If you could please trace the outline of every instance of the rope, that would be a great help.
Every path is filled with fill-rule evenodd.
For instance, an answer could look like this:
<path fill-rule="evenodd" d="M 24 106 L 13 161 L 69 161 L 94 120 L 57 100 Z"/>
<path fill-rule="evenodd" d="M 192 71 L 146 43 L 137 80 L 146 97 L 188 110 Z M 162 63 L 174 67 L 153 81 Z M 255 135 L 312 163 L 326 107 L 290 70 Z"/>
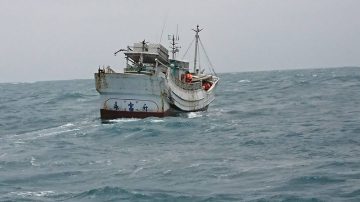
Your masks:
<path fill-rule="evenodd" d="M 183 60 L 191 47 L 195 39 L 194 37 L 193 39 L 186 51 L 182 58 L 182 60 Z"/>
<path fill-rule="evenodd" d="M 158 60 L 157 61 L 157 62 L 168 68 L 172 68 L 171 67 L 166 65 Z"/>
<path fill-rule="evenodd" d="M 200 59 L 201 54 L 200 53 L 198 54 L 199 66 L 199 70 L 201 70 L 201 57 Z M 199 46 L 197 51 L 199 52 L 199 48 Z"/>
<path fill-rule="evenodd" d="M 163 23 L 162 31 L 161 32 L 159 44 L 161 44 L 163 34 L 166 24 L 167 18 L 167 14 L 166 16 Z"/>
<path fill-rule="evenodd" d="M 212 71 L 217 77 L 217 75 L 209 58 L 204 47 L 202 42 L 200 38 L 199 36 L 199 38 L 200 44 L 207 59 L 210 65 Z"/>

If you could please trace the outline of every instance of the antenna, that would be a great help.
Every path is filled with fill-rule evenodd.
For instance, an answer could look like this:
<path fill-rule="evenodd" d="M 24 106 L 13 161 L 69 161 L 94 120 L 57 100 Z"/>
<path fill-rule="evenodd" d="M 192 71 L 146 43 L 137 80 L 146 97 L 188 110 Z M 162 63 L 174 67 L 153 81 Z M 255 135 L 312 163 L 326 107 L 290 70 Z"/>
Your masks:
<path fill-rule="evenodd" d="M 176 40 L 179 41 L 179 36 L 178 29 L 178 25 L 177 23 L 176 34 Z"/>
<path fill-rule="evenodd" d="M 159 44 L 161 44 L 163 34 L 166 24 L 167 18 L 167 14 L 164 20 L 162 29 L 160 37 Z"/>
<path fill-rule="evenodd" d="M 179 52 L 179 48 L 181 48 L 180 46 L 176 46 L 179 44 L 175 41 L 179 41 L 178 26 L 177 24 L 176 34 L 168 35 L 168 39 L 172 41 L 170 43 L 171 47 L 170 45 L 172 56 L 173 61 L 176 57 L 176 53 Z"/>

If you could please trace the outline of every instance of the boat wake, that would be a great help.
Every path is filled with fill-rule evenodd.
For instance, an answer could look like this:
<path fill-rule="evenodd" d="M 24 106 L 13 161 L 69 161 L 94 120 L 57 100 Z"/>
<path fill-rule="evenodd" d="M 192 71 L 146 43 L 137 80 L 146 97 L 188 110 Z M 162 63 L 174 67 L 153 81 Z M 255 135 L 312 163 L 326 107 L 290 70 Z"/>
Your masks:
<path fill-rule="evenodd" d="M 191 113 L 187 113 L 187 118 L 191 119 L 198 118 L 203 116 L 203 112 L 189 112 Z"/>

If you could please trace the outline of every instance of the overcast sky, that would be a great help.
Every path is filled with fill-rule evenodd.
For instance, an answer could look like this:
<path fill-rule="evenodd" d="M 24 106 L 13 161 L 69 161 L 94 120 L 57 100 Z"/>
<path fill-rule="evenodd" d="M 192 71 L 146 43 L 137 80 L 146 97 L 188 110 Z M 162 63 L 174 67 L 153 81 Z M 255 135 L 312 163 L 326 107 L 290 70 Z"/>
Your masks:
<path fill-rule="evenodd" d="M 123 55 L 113 56 L 114 51 L 142 40 L 159 43 L 163 25 L 165 26 L 162 42 L 168 48 L 167 35 L 176 32 L 176 24 L 179 25 L 180 42 L 182 47 L 181 57 L 193 38 L 193 28 L 198 24 L 205 29 L 199 35 L 217 72 L 230 72 L 284 69 L 353 66 L 360 66 L 360 0 L 193 0 L 106 0 L 101 1 L 83 0 L 31 0 L 0 0 L 0 82 L 11 82 L 92 78 L 99 65 L 109 65 L 121 72 L 125 63 Z"/>

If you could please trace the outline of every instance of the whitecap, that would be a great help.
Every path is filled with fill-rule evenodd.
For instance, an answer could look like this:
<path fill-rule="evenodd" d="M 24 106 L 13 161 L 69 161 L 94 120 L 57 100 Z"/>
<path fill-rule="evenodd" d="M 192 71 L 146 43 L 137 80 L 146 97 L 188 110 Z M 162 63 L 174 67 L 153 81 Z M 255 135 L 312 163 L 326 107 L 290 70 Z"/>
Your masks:
<path fill-rule="evenodd" d="M 10 192 L 9 195 L 15 195 L 23 197 L 34 197 L 32 196 L 41 197 L 53 195 L 56 193 L 53 191 L 26 191 L 24 192 Z"/>
<path fill-rule="evenodd" d="M 37 163 L 36 162 L 36 158 L 32 156 L 31 155 L 31 160 L 30 161 L 31 165 L 37 167 L 41 165 Z"/>
<path fill-rule="evenodd" d="M 186 168 L 193 168 L 198 167 L 202 164 L 198 163 L 192 163 L 191 165 Z"/>
<path fill-rule="evenodd" d="M 80 128 L 68 128 L 74 125 L 70 123 L 64 125 L 52 128 L 43 129 L 35 131 L 28 132 L 21 134 L 14 135 L 13 137 L 22 137 L 15 139 L 16 143 L 20 144 L 24 143 L 29 140 L 34 140 L 39 138 L 55 136 L 61 134 L 80 130 Z"/>
<path fill-rule="evenodd" d="M 156 119 L 154 120 L 150 120 L 150 122 L 155 123 L 163 122 L 165 121 L 160 119 Z"/>
<path fill-rule="evenodd" d="M 143 167 L 139 167 L 135 169 L 131 174 L 132 176 L 136 174 L 140 171 L 144 169 Z"/>
<path fill-rule="evenodd" d="M 61 125 L 60 128 L 69 127 L 74 126 L 74 124 L 72 123 L 66 123 L 68 124 Z"/>
<path fill-rule="evenodd" d="M 77 102 L 83 102 L 87 101 L 87 100 L 83 98 L 76 99 Z"/>
<path fill-rule="evenodd" d="M 106 165 L 110 166 L 111 164 L 112 166 L 112 161 L 110 160 L 106 160 Z"/>
<path fill-rule="evenodd" d="M 66 133 L 74 131 L 79 131 L 80 129 L 75 128 L 77 129 L 73 129 L 65 130 L 57 131 L 46 133 L 42 133 L 37 136 L 38 137 L 36 137 L 30 139 L 35 139 L 43 137 L 54 136 L 59 134 Z"/>
<path fill-rule="evenodd" d="M 249 80 L 239 80 L 238 83 L 249 83 L 251 81 Z"/>
<path fill-rule="evenodd" d="M 112 161 L 109 159 L 105 159 L 101 160 L 96 160 L 95 162 L 93 161 L 88 163 L 91 165 L 95 163 L 96 164 L 98 164 L 109 165 L 107 166 L 112 165 Z"/>
<path fill-rule="evenodd" d="M 14 142 L 14 144 L 25 144 L 25 142 L 20 139 L 19 140 Z"/>

